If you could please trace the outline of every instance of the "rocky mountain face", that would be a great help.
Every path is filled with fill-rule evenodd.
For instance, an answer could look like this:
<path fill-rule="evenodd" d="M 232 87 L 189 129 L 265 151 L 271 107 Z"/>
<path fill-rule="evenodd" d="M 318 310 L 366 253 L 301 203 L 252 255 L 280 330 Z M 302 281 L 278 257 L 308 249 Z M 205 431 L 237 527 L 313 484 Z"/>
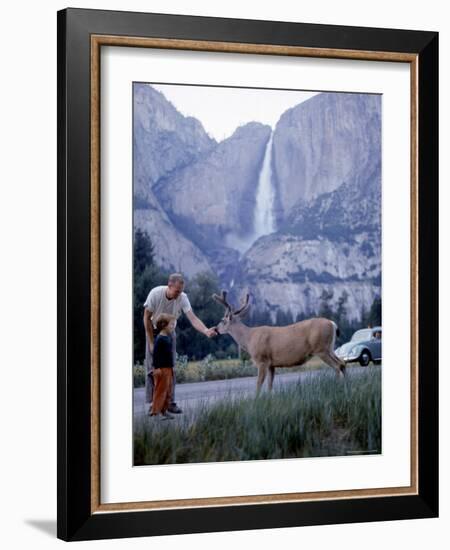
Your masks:
<path fill-rule="evenodd" d="M 333 295 L 327 303 L 333 310 L 337 309 L 338 300 L 346 293 L 348 297 L 344 307 L 352 318 L 359 318 L 362 305 L 369 309 L 376 294 L 374 290 L 380 287 L 380 265 L 376 258 L 369 258 L 370 265 L 361 260 L 364 256 L 366 244 L 366 235 L 361 233 L 353 244 L 332 242 L 321 238 L 306 240 L 291 236 L 274 234 L 261 239 L 245 256 L 240 264 L 240 271 L 236 278 L 238 282 L 234 291 L 235 298 L 245 290 L 249 290 L 252 294 L 254 307 L 259 310 L 268 310 L 274 319 L 278 310 L 291 313 L 294 319 L 299 314 L 315 315 L 320 308 L 324 291 Z"/>
<path fill-rule="evenodd" d="M 364 232 L 369 233 L 379 234 L 381 226 L 381 166 L 378 155 L 374 155 L 377 160 L 366 164 L 362 169 L 355 170 L 350 179 L 344 182 L 333 192 L 325 193 L 310 201 L 300 201 L 294 206 L 281 224 L 279 230 L 283 232 L 297 235 L 306 238 L 313 238 L 319 235 L 332 241 L 351 240 L 353 235 Z"/>
<path fill-rule="evenodd" d="M 194 276 L 196 273 L 206 271 L 214 271 L 208 258 L 193 242 L 183 235 L 183 231 L 177 229 L 152 193 L 151 191 L 148 198 L 147 208 L 134 209 L 134 226 L 145 232 L 150 236 L 154 249 L 156 258 L 159 265 L 172 272 L 182 272 L 188 277 Z"/>
<path fill-rule="evenodd" d="M 334 310 L 340 297 L 347 295 L 346 307 L 349 318 L 360 318 L 362 308 L 368 309 L 381 290 L 381 100 L 379 96 L 356 94 L 320 94 L 283 113 L 272 134 L 270 127 L 257 123 L 250 123 L 238 128 L 232 136 L 219 144 L 210 139 L 197 120 L 184 117 L 160 94 L 147 85 L 140 85 L 135 91 L 134 173 L 135 189 L 135 225 L 147 231 L 153 241 L 157 260 L 165 268 L 183 271 L 188 277 L 203 271 L 213 271 L 235 301 L 245 291 L 251 291 L 256 309 L 270 311 L 273 320 L 279 310 L 291 312 L 294 318 L 299 314 L 317 313 L 325 290 L 331 296 L 328 303 Z M 271 174 L 274 202 L 268 205 L 276 215 L 277 231 L 252 242 L 257 195 L 262 165 L 272 135 Z"/>
<path fill-rule="evenodd" d="M 297 203 L 310 201 L 324 193 L 332 192 L 345 182 L 351 181 L 358 170 L 370 165 L 379 158 L 381 134 L 381 97 L 377 95 L 337 93 L 322 93 L 288 110 L 282 115 L 275 128 L 273 143 L 273 158 L 275 181 L 278 199 L 278 218 L 285 219 Z"/>
<path fill-rule="evenodd" d="M 204 250 L 211 251 L 229 246 L 229 242 L 234 238 L 244 238 L 252 232 L 258 177 L 266 146 L 272 129 L 259 123 L 250 123 L 237 129 L 232 136 L 219 144 L 212 150 L 176 174 L 161 178 L 154 188 L 157 197 L 177 226 L 182 227 L 191 240 Z"/>
<path fill-rule="evenodd" d="M 165 98 L 163 94 L 147 84 L 141 83 L 134 83 L 133 93 L 134 97 L 133 122 L 134 186 L 134 197 L 139 206 L 145 206 L 149 191 L 161 178 L 177 171 L 193 162 L 200 155 L 212 149 L 217 145 L 216 141 L 210 138 L 199 121 L 192 117 L 185 117 Z"/>
<path fill-rule="evenodd" d="M 212 269 L 207 258 L 199 248 L 180 231 L 172 222 L 154 194 L 154 186 L 163 178 L 175 173 L 195 161 L 198 157 L 214 148 L 218 144 L 207 135 L 200 122 L 192 117 L 185 117 L 159 92 L 147 84 L 134 83 L 133 128 L 133 142 L 134 226 L 148 233 L 153 242 L 159 263 L 170 271 L 183 271 L 189 277 L 200 271 L 207 271 Z"/>
<path fill-rule="evenodd" d="M 247 289 L 253 293 L 256 306 L 271 311 L 273 319 L 278 309 L 290 310 L 293 316 L 319 310 L 323 293 L 332 295 L 327 304 L 336 310 L 340 298 L 347 294 L 346 309 L 350 318 L 360 318 L 362 308 L 369 309 L 375 297 L 381 294 L 381 105 L 379 97 L 354 94 L 321 94 L 290 110 L 281 117 L 274 134 L 274 169 L 279 197 L 278 231 L 254 243 L 241 260 L 239 274 L 235 274 L 235 295 Z M 289 308 L 281 307 L 283 295 L 288 296 Z M 305 145 L 301 132 L 308 131 L 308 138 Z M 281 168 L 277 168 L 281 158 L 285 159 Z"/>

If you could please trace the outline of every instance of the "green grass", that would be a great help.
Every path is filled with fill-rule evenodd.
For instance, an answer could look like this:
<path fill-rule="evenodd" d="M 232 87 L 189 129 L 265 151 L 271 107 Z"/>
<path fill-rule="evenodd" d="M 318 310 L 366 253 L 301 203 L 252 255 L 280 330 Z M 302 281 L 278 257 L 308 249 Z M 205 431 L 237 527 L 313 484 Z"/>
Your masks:
<path fill-rule="evenodd" d="M 136 426 L 134 442 L 134 465 L 188 463 L 329 456 L 381 452 L 381 367 L 372 367 L 360 373 L 355 371 L 343 382 L 339 382 L 333 373 L 328 371 L 320 372 L 296 384 L 272 393 L 264 393 L 258 398 L 234 398 L 230 394 L 229 399 L 211 405 L 203 404 L 196 410 L 193 417 L 185 416 L 172 421 L 159 422 L 151 417 Z"/>

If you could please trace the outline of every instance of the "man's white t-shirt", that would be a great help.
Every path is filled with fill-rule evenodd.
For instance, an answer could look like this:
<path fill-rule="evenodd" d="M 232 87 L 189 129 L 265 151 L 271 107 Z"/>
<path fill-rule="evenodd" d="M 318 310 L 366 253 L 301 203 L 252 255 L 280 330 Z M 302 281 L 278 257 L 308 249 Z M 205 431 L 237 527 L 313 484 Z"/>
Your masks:
<path fill-rule="evenodd" d="M 155 322 L 159 315 L 163 313 L 174 315 L 178 319 L 182 312 L 186 313 L 192 309 L 186 293 L 182 292 L 177 298 L 171 299 L 167 299 L 166 292 L 168 288 L 168 285 L 158 286 L 152 289 L 148 295 L 144 305 L 145 308 L 152 312 L 151 320 L 155 327 Z"/>

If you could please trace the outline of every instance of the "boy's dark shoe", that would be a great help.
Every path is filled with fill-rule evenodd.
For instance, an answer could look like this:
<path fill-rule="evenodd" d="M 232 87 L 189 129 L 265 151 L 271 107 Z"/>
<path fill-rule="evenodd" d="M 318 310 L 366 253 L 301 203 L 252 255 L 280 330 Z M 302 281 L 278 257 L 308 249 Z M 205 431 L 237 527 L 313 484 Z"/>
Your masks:
<path fill-rule="evenodd" d="M 175 414 L 181 414 L 183 411 L 175 404 L 177 403 L 173 403 L 169 406 L 168 411 L 169 412 Z"/>

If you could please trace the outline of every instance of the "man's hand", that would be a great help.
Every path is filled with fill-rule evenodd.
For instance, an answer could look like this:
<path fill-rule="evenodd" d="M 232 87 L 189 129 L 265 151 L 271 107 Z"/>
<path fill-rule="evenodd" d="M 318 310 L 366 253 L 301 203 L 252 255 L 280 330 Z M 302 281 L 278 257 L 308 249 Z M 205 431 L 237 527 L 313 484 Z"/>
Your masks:
<path fill-rule="evenodd" d="M 215 332 L 214 328 L 207 328 L 203 323 L 194 313 L 192 309 L 185 313 L 193 327 L 199 332 L 209 338 L 216 336 L 216 332 Z"/>

